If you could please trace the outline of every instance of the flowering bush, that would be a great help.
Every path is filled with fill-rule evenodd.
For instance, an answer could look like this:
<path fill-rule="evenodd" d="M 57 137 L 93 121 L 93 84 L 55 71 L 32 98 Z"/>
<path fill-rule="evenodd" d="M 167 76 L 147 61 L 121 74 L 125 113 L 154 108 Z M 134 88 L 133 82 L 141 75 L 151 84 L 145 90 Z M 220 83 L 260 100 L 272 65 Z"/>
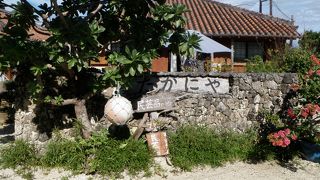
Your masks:
<path fill-rule="evenodd" d="M 302 140 L 306 140 L 313 143 L 320 143 L 320 61 L 315 55 L 311 55 L 311 60 L 312 64 L 311 67 L 301 79 L 302 80 L 300 84 L 292 84 L 291 87 L 292 92 L 295 93 L 298 100 L 296 104 L 292 105 L 285 110 L 283 115 L 281 119 L 282 125 L 281 127 L 276 127 L 276 132 L 273 132 L 268 135 L 268 139 L 270 143 L 274 146 L 281 147 L 288 147 L 292 141 L 294 141 L 298 139 Z"/>
<path fill-rule="evenodd" d="M 293 108 L 289 108 L 287 111 L 287 117 L 284 121 L 286 126 L 296 132 L 300 139 L 306 140 L 317 143 L 320 142 L 320 108 L 319 104 L 315 103 L 307 103 L 309 104 L 301 105 L 297 105 L 297 106 Z"/>
<path fill-rule="evenodd" d="M 277 132 L 269 134 L 268 137 L 269 141 L 271 142 L 273 146 L 288 147 L 291 142 L 292 141 L 296 141 L 297 139 L 297 135 L 289 129 L 287 128 L 283 130 L 280 130 Z"/>

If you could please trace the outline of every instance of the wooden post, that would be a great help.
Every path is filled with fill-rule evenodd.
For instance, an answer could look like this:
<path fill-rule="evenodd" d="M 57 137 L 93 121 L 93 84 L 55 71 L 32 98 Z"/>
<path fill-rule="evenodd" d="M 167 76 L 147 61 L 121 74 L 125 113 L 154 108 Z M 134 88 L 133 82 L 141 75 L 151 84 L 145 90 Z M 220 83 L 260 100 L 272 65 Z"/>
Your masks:
<path fill-rule="evenodd" d="M 232 38 L 231 43 L 231 70 L 233 73 L 234 69 L 234 41 Z"/>
<path fill-rule="evenodd" d="M 272 0 L 269 0 L 270 4 L 270 16 L 272 16 L 273 15 L 272 10 Z"/>
<path fill-rule="evenodd" d="M 141 120 L 139 124 L 137 129 L 136 130 L 133 135 L 133 139 L 138 140 L 139 138 L 142 134 L 144 132 L 145 124 L 148 119 L 148 113 L 144 113 L 143 119 Z"/>
<path fill-rule="evenodd" d="M 262 0 L 259 0 L 259 13 L 262 13 Z"/>

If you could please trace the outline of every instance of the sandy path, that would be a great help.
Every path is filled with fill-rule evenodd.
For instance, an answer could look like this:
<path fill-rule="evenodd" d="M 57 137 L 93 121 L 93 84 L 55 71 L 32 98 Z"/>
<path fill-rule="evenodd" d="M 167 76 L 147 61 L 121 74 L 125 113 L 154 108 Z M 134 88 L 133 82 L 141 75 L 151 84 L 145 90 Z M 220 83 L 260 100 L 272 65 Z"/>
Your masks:
<path fill-rule="evenodd" d="M 222 167 L 214 168 L 207 167 L 194 169 L 192 172 L 177 172 L 169 166 L 162 166 L 162 170 L 158 170 L 152 177 L 142 177 L 142 175 L 133 178 L 123 174 L 123 179 L 129 180 L 130 179 L 157 180 L 163 179 L 182 180 L 234 180 L 232 179 L 241 180 L 311 180 L 320 180 L 320 164 L 312 163 L 307 161 L 299 160 L 294 162 L 294 167 L 285 167 L 281 166 L 275 162 L 267 162 L 256 164 L 250 164 L 241 162 L 237 162 L 232 164 L 228 164 Z M 61 170 L 54 169 L 50 170 L 37 169 L 33 171 L 33 179 L 42 180 L 57 180 L 64 179 L 75 180 L 98 179 L 109 179 L 96 175 L 86 175 L 82 174 L 78 175 L 74 175 L 70 172 Z M 0 169 L 0 179 L 13 180 L 24 179 L 12 169 Z"/>

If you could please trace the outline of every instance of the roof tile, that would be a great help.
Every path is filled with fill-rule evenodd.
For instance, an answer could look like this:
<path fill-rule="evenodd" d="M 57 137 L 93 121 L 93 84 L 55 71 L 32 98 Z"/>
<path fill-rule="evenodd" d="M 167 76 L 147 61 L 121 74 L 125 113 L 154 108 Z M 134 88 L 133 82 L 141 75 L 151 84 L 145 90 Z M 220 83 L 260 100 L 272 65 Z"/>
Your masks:
<path fill-rule="evenodd" d="M 215 36 L 243 36 L 266 37 L 275 37 L 292 38 L 296 38 L 300 36 L 295 25 L 289 21 L 282 19 L 262 14 L 257 12 L 251 11 L 245 9 L 222 3 L 214 1 L 208 0 L 167 0 L 167 4 L 184 4 L 190 11 L 185 15 L 188 20 L 186 28 L 196 30 L 208 35 Z"/>

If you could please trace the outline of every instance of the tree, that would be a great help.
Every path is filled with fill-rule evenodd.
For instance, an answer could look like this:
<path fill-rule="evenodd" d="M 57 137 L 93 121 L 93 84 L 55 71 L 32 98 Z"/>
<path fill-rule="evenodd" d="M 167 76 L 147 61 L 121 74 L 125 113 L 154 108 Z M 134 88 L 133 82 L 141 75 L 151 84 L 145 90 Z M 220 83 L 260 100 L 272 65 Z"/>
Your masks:
<path fill-rule="evenodd" d="M 22 0 L 16 4 L 10 5 L 0 2 L 2 6 L 13 8 L 13 12 L 8 21 L 0 38 L 0 64 L 2 69 L 11 68 L 16 69 L 15 89 L 16 97 L 27 99 L 38 105 L 43 103 L 61 106 L 68 105 L 74 105 L 76 118 L 83 124 L 83 137 L 89 137 L 93 129 L 90 123 L 86 107 L 86 102 L 97 93 L 109 86 L 113 86 L 118 82 L 125 86 L 130 82 L 132 78 L 145 72 L 150 66 L 150 61 L 157 56 L 157 49 L 169 42 L 172 44 L 172 51 L 179 53 L 180 48 L 189 53 L 186 47 L 181 48 L 187 41 L 184 28 L 186 21 L 182 14 L 188 10 L 182 5 L 167 6 L 163 0 L 64 0 L 59 5 L 56 0 L 51 0 L 49 4 L 44 3 L 37 8 L 33 6 L 26 0 Z M 105 52 L 106 57 L 110 66 L 99 75 L 96 69 L 90 67 L 90 61 L 97 59 L 101 52 Z M 31 28 L 40 33 L 44 33 L 50 36 L 46 41 L 34 41 L 30 40 L 28 32 Z M 120 46 L 120 51 L 112 51 L 110 46 L 117 42 Z M 188 43 L 188 48 L 198 45 Z M 19 101 L 15 101 L 18 108 Z M 41 27 L 36 23 L 41 22 Z"/>

